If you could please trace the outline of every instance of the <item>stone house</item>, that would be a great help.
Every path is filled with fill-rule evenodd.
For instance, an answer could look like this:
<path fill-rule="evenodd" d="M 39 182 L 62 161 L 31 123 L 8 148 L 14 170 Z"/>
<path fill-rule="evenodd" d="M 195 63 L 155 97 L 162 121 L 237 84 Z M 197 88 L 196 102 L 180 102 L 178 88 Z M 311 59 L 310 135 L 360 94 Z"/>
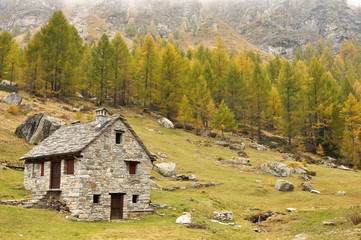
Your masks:
<path fill-rule="evenodd" d="M 152 163 L 156 158 L 148 150 L 123 116 L 119 115 L 110 116 L 106 107 L 96 110 L 96 120 L 81 123 L 79 122 L 63 126 L 21 158 L 25 161 L 24 182 L 25 188 L 36 193 L 37 199 L 54 199 L 65 203 L 74 217 L 82 221 L 101 221 L 121 219 L 144 215 L 151 212 L 150 205 L 150 175 Z"/>

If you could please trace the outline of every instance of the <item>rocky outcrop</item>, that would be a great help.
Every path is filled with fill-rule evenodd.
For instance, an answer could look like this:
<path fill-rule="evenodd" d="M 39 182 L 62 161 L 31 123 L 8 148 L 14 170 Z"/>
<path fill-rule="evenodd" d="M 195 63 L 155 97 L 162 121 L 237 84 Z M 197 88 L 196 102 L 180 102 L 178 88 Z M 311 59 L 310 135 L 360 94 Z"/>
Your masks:
<path fill-rule="evenodd" d="M 267 173 L 277 177 L 289 177 L 290 175 L 290 167 L 287 165 L 282 163 L 276 162 L 272 162 L 268 164 L 266 163 L 261 164 L 261 169 Z"/>
<path fill-rule="evenodd" d="M 216 211 L 213 214 L 213 218 L 216 220 L 227 222 L 225 221 L 232 221 L 234 220 L 233 216 L 232 211 L 224 211 L 220 212 Z"/>
<path fill-rule="evenodd" d="M 213 1 L 210 7 L 210 11 L 217 15 L 237 29 L 241 34 L 245 34 L 248 40 L 253 43 L 258 45 L 261 49 L 272 54 L 276 54 L 290 58 L 294 56 L 297 46 L 304 46 L 310 41 L 314 47 L 319 39 L 325 39 L 330 40 L 334 48 L 338 50 L 343 40 L 355 37 L 361 40 L 361 32 L 359 27 L 361 23 L 361 17 L 353 10 L 349 8 L 346 1 L 322 0 L 260 0 L 256 1 L 230 1 L 226 3 L 223 1 Z"/>
<path fill-rule="evenodd" d="M 174 163 L 158 163 L 160 164 L 155 164 L 153 169 L 160 174 L 165 177 L 175 177 L 176 175 L 176 164 Z"/>
<path fill-rule="evenodd" d="M 288 191 L 293 191 L 294 189 L 294 185 L 291 183 L 285 180 L 279 179 L 277 181 L 276 179 L 275 188 L 276 190 L 285 192 Z"/>
<path fill-rule="evenodd" d="M 1 83 L 2 85 L 14 87 L 18 87 L 18 84 L 13 82 L 11 82 L 8 80 L 2 80 Z"/>
<path fill-rule="evenodd" d="M 32 115 L 27 118 L 25 122 L 18 126 L 15 133 L 18 137 L 25 138 L 29 143 L 37 145 L 53 133 L 63 125 L 66 125 L 63 121 L 50 115 L 43 113 Z"/>
<path fill-rule="evenodd" d="M 22 96 L 17 94 L 14 92 L 4 97 L 1 101 L 2 102 L 9 103 L 7 104 L 12 104 L 18 106 L 21 104 L 23 98 Z"/>
<path fill-rule="evenodd" d="M 267 149 L 264 145 L 253 143 L 249 145 L 251 148 L 259 151 L 266 151 Z"/>

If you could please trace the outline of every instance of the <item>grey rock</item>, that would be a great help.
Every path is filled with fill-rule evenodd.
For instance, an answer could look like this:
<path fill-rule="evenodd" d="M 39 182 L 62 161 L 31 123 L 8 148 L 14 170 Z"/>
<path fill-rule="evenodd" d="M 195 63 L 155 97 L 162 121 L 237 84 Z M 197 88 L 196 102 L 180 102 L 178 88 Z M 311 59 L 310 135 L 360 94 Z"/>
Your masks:
<path fill-rule="evenodd" d="M 66 219 L 72 221 L 76 221 L 79 219 L 77 217 L 73 216 L 66 216 Z"/>
<path fill-rule="evenodd" d="M 228 221 L 232 221 L 234 220 L 233 216 L 232 211 L 221 211 L 223 212 L 214 211 L 213 216 L 214 219 L 217 220 L 226 222 Z"/>
<path fill-rule="evenodd" d="M 194 181 L 196 180 L 196 176 L 194 175 L 187 175 L 181 174 L 183 175 L 177 175 L 176 179 L 179 181 Z"/>
<path fill-rule="evenodd" d="M 0 101 L 2 102 L 6 102 L 4 103 L 12 104 L 16 106 L 19 106 L 21 103 L 23 98 L 22 96 L 17 94 L 14 92 L 6 96 Z"/>
<path fill-rule="evenodd" d="M 174 124 L 168 119 L 167 118 L 163 118 L 158 121 L 161 126 L 168 129 L 172 129 L 174 128 Z"/>
<path fill-rule="evenodd" d="M 14 87 L 18 87 L 18 84 L 14 82 L 10 82 L 9 80 L 2 80 L 1 83 L 2 85 Z"/>
<path fill-rule="evenodd" d="M 342 165 L 340 166 L 338 166 L 337 169 L 348 171 L 351 171 L 351 169 Z"/>
<path fill-rule="evenodd" d="M 224 141 L 216 141 L 215 144 L 216 145 L 224 147 L 228 147 L 229 145 L 230 144 Z"/>
<path fill-rule="evenodd" d="M 322 221 L 323 225 L 328 226 L 336 226 L 337 225 L 336 222 L 323 221 L 323 223 Z"/>
<path fill-rule="evenodd" d="M 311 184 L 312 183 L 306 182 L 305 181 L 302 185 L 303 190 L 306 190 L 312 192 L 310 191 L 315 190 Z"/>
<path fill-rule="evenodd" d="M 222 162 L 229 164 L 239 165 L 250 166 L 250 159 L 246 158 L 237 157 L 235 158 L 228 158 Z"/>
<path fill-rule="evenodd" d="M 313 189 L 315 190 L 311 190 L 311 193 L 318 194 L 320 195 L 322 193 L 320 191 Z"/>
<path fill-rule="evenodd" d="M 230 147 L 231 150 L 241 151 L 245 150 L 246 145 L 244 144 L 246 143 L 233 143 L 235 144 L 231 144 Z"/>
<path fill-rule="evenodd" d="M 298 209 L 294 208 L 287 208 L 287 210 L 286 208 L 287 212 L 294 212 Z"/>
<path fill-rule="evenodd" d="M 295 236 L 292 240 L 308 240 L 309 238 L 309 236 L 305 234 L 299 234 Z"/>
<path fill-rule="evenodd" d="M 167 204 L 159 203 L 160 204 L 156 203 L 151 203 L 150 206 L 152 209 L 164 209 L 168 208 L 168 205 Z"/>
<path fill-rule="evenodd" d="M 300 175 L 308 173 L 307 172 L 307 171 L 301 168 L 294 168 L 292 172 L 295 174 L 299 174 Z"/>
<path fill-rule="evenodd" d="M 346 194 L 346 192 L 344 191 L 337 191 L 339 192 L 335 193 L 335 195 L 340 196 L 345 196 Z"/>
<path fill-rule="evenodd" d="M 190 213 L 183 213 L 183 215 L 177 218 L 175 223 L 180 224 L 188 224 L 192 223 L 193 218 L 192 217 Z"/>
<path fill-rule="evenodd" d="M 162 158 L 168 158 L 168 155 L 167 154 L 158 152 L 157 154 Z"/>
<path fill-rule="evenodd" d="M 202 188 L 203 185 L 199 183 L 192 182 L 191 184 L 190 182 L 190 187 L 193 188 L 199 188 L 197 189 Z"/>
<path fill-rule="evenodd" d="M 32 104 L 28 104 L 30 103 L 26 104 L 25 103 L 24 108 L 25 108 L 33 110 L 35 110 L 35 106 Z"/>
<path fill-rule="evenodd" d="M 155 190 L 163 190 L 164 188 L 160 185 L 154 181 L 153 180 L 149 180 L 150 184 L 150 189 Z"/>
<path fill-rule="evenodd" d="M 176 175 L 176 164 L 174 163 L 159 163 L 154 165 L 154 170 L 162 175 L 162 176 L 167 177 L 175 177 Z"/>
<path fill-rule="evenodd" d="M 18 126 L 15 133 L 18 137 L 25 138 L 29 143 L 34 144 L 38 144 L 48 137 L 63 125 L 66 125 L 63 121 L 50 115 L 43 113 L 32 115 L 27 118 L 25 122 Z"/>
<path fill-rule="evenodd" d="M 276 179 L 275 188 L 276 190 L 285 192 L 289 191 L 293 191 L 294 189 L 294 185 L 291 183 L 285 180 L 279 179 L 277 181 Z"/>
<path fill-rule="evenodd" d="M 251 148 L 259 151 L 265 151 L 268 149 L 266 147 L 260 144 L 253 143 L 249 145 Z"/>
<path fill-rule="evenodd" d="M 267 173 L 277 177 L 289 177 L 290 175 L 290 168 L 288 165 L 278 162 L 272 162 L 268 164 L 266 163 L 261 164 L 261 169 Z"/>

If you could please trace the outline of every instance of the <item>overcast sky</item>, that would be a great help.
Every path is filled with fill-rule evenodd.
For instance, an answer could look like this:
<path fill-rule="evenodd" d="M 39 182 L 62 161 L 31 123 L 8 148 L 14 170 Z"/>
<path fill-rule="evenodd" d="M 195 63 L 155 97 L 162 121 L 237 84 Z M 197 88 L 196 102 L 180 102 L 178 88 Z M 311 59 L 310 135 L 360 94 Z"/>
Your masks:
<path fill-rule="evenodd" d="M 357 6 L 360 5 L 361 5 L 361 0 L 349 0 L 349 2 Z"/>

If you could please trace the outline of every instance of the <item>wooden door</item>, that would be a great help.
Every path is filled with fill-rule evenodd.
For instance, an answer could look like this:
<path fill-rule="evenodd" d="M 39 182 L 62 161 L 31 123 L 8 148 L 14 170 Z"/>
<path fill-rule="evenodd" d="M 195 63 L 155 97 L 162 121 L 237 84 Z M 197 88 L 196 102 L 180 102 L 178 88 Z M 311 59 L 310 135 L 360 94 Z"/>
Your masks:
<path fill-rule="evenodd" d="M 60 161 L 58 162 L 51 162 L 51 168 L 50 185 L 50 189 L 60 189 L 61 170 L 61 163 Z"/>
<path fill-rule="evenodd" d="M 123 219 L 123 207 L 124 195 L 122 194 L 112 194 L 111 197 L 111 215 L 110 219 L 112 220 Z"/>

